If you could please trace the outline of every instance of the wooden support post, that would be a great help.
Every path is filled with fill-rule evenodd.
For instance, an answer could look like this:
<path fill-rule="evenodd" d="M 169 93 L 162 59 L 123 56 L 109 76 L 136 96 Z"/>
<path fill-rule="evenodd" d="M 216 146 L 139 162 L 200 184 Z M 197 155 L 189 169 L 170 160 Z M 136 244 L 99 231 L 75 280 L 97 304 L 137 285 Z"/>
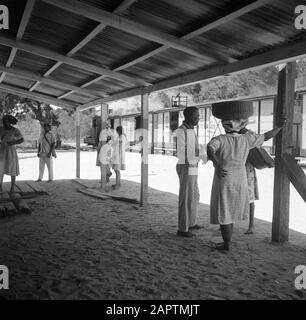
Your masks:
<path fill-rule="evenodd" d="M 142 130 L 142 134 L 143 138 L 142 142 L 141 161 L 141 186 L 140 205 L 141 207 L 145 207 L 147 206 L 148 198 L 148 133 L 149 125 L 148 121 L 149 115 L 149 94 L 144 92 L 141 96 L 141 110 Z"/>
<path fill-rule="evenodd" d="M 285 165 L 281 156 L 285 153 L 291 154 L 290 146 L 292 146 L 293 111 L 295 92 L 296 64 L 295 62 L 292 63 L 288 63 L 286 67 L 279 72 L 278 91 L 275 118 L 275 122 L 278 123 L 278 120 L 285 117 L 287 120 L 287 124 L 277 136 L 275 140 L 275 166 L 273 211 L 272 234 L 272 241 L 277 242 L 281 242 L 288 241 L 289 235 L 289 218 L 290 196 L 290 181 L 286 171 Z"/>
<path fill-rule="evenodd" d="M 108 117 L 108 105 L 106 104 L 101 104 L 101 130 L 102 132 L 106 130 L 107 123 Z M 104 192 L 106 189 L 106 165 L 102 164 L 100 164 L 101 180 L 101 188 Z M 102 141 L 99 141 L 100 144 L 101 142 L 101 149 L 106 142 L 107 136 L 108 135 L 104 134 L 102 136 Z"/>
<path fill-rule="evenodd" d="M 80 124 L 81 110 L 80 112 L 77 108 L 76 115 L 76 178 L 80 178 Z"/>

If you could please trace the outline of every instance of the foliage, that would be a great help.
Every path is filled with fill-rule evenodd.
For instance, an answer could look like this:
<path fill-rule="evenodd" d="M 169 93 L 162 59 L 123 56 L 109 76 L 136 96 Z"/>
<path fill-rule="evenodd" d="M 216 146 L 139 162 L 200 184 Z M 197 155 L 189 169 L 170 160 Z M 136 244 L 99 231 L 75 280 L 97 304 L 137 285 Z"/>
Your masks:
<path fill-rule="evenodd" d="M 0 110 L 1 118 L 5 114 L 11 114 L 15 116 L 19 119 L 25 119 L 26 115 L 30 114 L 34 119 L 38 120 L 41 124 L 45 123 L 49 123 L 53 126 L 59 126 L 59 122 L 53 110 L 49 104 L 41 103 L 37 101 L 28 98 L 24 98 L 17 95 L 12 94 L 0 93 Z"/>

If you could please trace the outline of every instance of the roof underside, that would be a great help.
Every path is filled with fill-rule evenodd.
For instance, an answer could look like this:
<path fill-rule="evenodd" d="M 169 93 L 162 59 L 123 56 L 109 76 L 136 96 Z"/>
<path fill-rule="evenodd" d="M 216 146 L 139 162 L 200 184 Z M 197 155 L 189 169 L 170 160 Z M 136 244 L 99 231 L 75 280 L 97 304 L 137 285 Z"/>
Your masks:
<path fill-rule="evenodd" d="M 79 105 L 92 105 L 98 101 L 105 101 L 139 94 L 144 87 L 148 91 L 158 90 L 211 78 L 225 74 L 284 60 L 303 56 L 306 52 L 306 31 L 295 29 L 294 22 L 295 16 L 294 9 L 300 4 L 300 0 L 241 0 L 219 0 L 213 1 L 199 0 L 79 0 L 7 0 L 0 3 L 9 7 L 10 19 L 9 30 L 0 30 L 0 89 L 36 98 L 43 101 L 68 107 L 75 107 Z"/>

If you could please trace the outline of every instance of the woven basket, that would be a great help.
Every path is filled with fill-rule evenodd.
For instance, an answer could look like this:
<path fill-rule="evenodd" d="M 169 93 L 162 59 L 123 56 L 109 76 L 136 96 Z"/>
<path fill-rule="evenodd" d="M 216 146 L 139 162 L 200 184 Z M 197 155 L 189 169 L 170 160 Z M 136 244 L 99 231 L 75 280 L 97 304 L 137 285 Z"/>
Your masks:
<path fill-rule="evenodd" d="M 253 115 L 253 103 L 250 101 L 227 101 L 229 102 L 224 102 L 216 103 L 212 104 L 212 113 L 216 118 L 224 120 L 232 120 L 247 119 Z"/>

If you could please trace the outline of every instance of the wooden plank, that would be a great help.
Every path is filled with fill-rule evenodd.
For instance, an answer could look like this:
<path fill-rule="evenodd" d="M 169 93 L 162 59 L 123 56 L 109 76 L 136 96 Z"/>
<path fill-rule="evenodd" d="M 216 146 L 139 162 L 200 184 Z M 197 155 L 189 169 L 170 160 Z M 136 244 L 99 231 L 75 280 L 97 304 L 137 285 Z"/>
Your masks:
<path fill-rule="evenodd" d="M 82 187 L 87 188 L 89 189 L 93 187 L 90 183 L 88 183 L 85 181 L 81 179 L 75 178 L 77 179 L 73 179 L 73 181 L 77 183 L 82 186 Z"/>
<path fill-rule="evenodd" d="M 0 203 L 2 203 L 9 202 L 10 200 L 9 194 L 8 193 L 3 186 L 3 191 L 0 195 Z"/>
<path fill-rule="evenodd" d="M 17 210 L 15 206 L 11 201 L 11 198 L 7 192 L 4 192 L 3 196 L 3 200 L 4 199 L 8 200 L 2 204 L 5 208 L 6 212 L 6 216 L 13 216 L 17 214 Z"/>
<path fill-rule="evenodd" d="M 17 69 L 15 68 L 9 68 L 4 66 L 0 66 L 0 71 L 6 72 L 7 74 L 11 74 L 16 76 L 19 77 L 38 81 L 41 83 L 47 84 L 51 86 L 53 86 L 64 89 L 72 90 L 90 97 L 93 97 L 106 96 L 108 95 L 104 92 L 97 92 L 86 89 L 83 89 L 77 86 L 76 86 L 59 81 L 42 77 L 34 73 Z"/>
<path fill-rule="evenodd" d="M 289 235 L 289 219 L 290 197 L 290 182 L 282 157 L 283 153 L 290 153 L 290 149 L 292 136 L 292 130 L 293 114 L 292 109 L 294 105 L 296 68 L 296 63 L 289 63 L 279 74 L 278 91 L 276 111 L 275 117 L 276 123 L 282 118 L 287 118 L 287 124 L 279 134 L 275 137 L 275 155 L 274 188 L 273 210 L 272 233 L 272 241 L 277 242 L 281 242 L 288 241 Z"/>
<path fill-rule="evenodd" d="M 88 71 L 98 74 L 104 75 L 130 84 L 133 84 L 138 86 L 143 85 L 147 85 L 148 83 L 141 79 L 136 78 L 129 76 L 104 68 L 88 63 L 75 59 L 71 58 L 48 49 L 47 49 L 21 41 L 16 41 L 6 37 L 0 35 L 0 44 L 3 45 L 16 48 L 24 51 L 29 53 L 57 61 L 60 61 L 69 65 Z"/>
<path fill-rule="evenodd" d="M 16 186 L 20 191 L 22 195 L 31 195 L 36 193 L 33 188 L 30 187 L 26 182 L 18 181 L 17 183 L 16 181 Z"/>
<path fill-rule="evenodd" d="M 278 47 L 260 54 L 243 59 L 233 63 L 223 64 L 217 66 L 213 66 L 196 72 L 191 72 L 187 74 L 179 75 L 168 80 L 162 80 L 153 85 L 147 87 L 146 90 L 149 93 L 191 84 L 206 80 L 216 79 L 222 76 L 227 75 L 235 74 L 242 71 L 252 70 L 273 65 L 280 63 L 297 60 L 306 57 L 306 53 L 305 49 L 306 43 L 306 39 L 292 42 L 289 44 Z M 99 99 L 86 103 L 81 106 L 81 110 L 86 110 L 94 107 L 103 102 L 106 103 L 139 95 L 143 92 L 143 88 L 133 88 L 110 96 L 105 98 Z"/>
<path fill-rule="evenodd" d="M 25 7 L 21 21 L 17 32 L 16 39 L 18 42 L 23 37 L 26 27 L 28 23 L 35 4 L 35 0 L 28 0 Z M 17 50 L 16 48 L 12 48 L 8 59 L 6 65 L 6 67 L 10 67 L 12 64 L 17 52 Z"/>
<path fill-rule="evenodd" d="M 27 204 L 22 198 L 19 193 L 12 193 L 11 195 L 11 199 L 15 206 L 18 212 L 18 213 L 25 214 L 31 214 L 32 212 L 30 208 L 29 208 Z"/>
<path fill-rule="evenodd" d="M 306 176 L 304 172 L 300 166 L 298 165 L 296 160 L 290 154 L 286 153 L 285 152 L 282 156 L 283 161 L 286 168 L 287 169 L 287 173 L 291 182 L 294 186 L 305 202 L 306 202 Z"/>
<path fill-rule="evenodd" d="M 101 191 L 96 189 L 86 189 L 91 191 L 90 192 L 106 197 L 107 197 L 120 201 L 122 201 L 136 204 L 140 202 L 138 200 L 134 198 L 130 198 L 117 195 L 109 194 L 111 193 L 105 193 L 102 189 Z"/>
<path fill-rule="evenodd" d="M 26 182 L 28 186 L 32 188 L 36 194 L 41 195 L 47 195 L 48 193 L 45 188 L 38 183 L 36 183 L 32 181 L 28 181 Z"/>
<path fill-rule="evenodd" d="M 233 20 L 239 18 L 239 17 L 257 9 L 263 6 L 277 0 L 260 0 L 252 2 L 252 3 L 241 8 L 220 18 L 197 29 L 185 35 L 180 38 L 182 40 L 189 40 L 198 36 L 202 35 L 207 32 Z M 165 45 L 148 52 L 147 53 L 120 66 L 114 69 L 114 71 L 119 71 L 129 67 L 133 65 L 143 61 L 168 49 L 170 47 Z M 237 59 L 230 58 L 228 62 L 233 62 Z"/>
<path fill-rule="evenodd" d="M 81 169 L 80 164 L 81 146 L 80 128 L 80 121 L 81 113 L 77 108 L 76 115 L 76 178 L 80 178 L 80 171 Z"/>
<path fill-rule="evenodd" d="M 79 192 L 83 194 L 91 196 L 97 198 L 101 200 L 107 200 L 111 198 L 107 196 L 104 196 L 101 194 L 96 193 L 89 189 L 78 189 L 78 193 Z"/>
<path fill-rule="evenodd" d="M 102 192 L 95 189 L 86 188 L 88 189 L 78 189 L 78 192 L 94 197 L 103 200 L 114 199 L 114 200 L 132 203 L 134 204 L 138 204 L 139 203 L 136 199 L 119 196 L 117 196 L 110 194 L 104 193 L 102 189 Z"/>
<path fill-rule="evenodd" d="M 2 74 L 0 76 L 0 83 L 3 81 L 6 75 L 5 71 L 4 73 L 3 71 Z"/>
<path fill-rule="evenodd" d="M 6 92 L 16 94 L 36 100 L 47 103 L 49 103 L 67 108 L 74 109 L 76 108 L 76 104 L 68 102 L 54 98 L 53 97 L 38 93 L 30 92 L 24 89 L 10 85 L 2 84 L 1 82 L 0 86 L 0 90 L 1 89 Z"/>
<path fill-rule="evenodd" d="M 210 51 L 203 52 L 196 49 L 189 43 L 171 35 L 155 29 L 147 25 L 144 25 L 135 21 L 116 14 L 105 11 L 83 3 L 76 3 L 75 1 L 67 0 L 65 2 L 58 0 L 42 0 L 45 2 L 50 4 L 86 17 L 101 23 L 103 22 L 114 28 L 118 29 L 154 42 L 162 44 L 204 60 L 204 61 L 208 61 L 212 58 L 216 61 L 216 55 Z"/>
<path fill-rule="evenodd" d="M 98 34 L 102 32 L 103 30 L 107 25 L 106 23 L 102 22 L 97 26 L 86 36 L 76 45 L 65 55 L 69 57 L 70 57 L 85 46 L 85 45 L 98 35 Z M 113 12 L 118 14 L 121 13 L 134 3 L 137 0 L 124 0 Z M 49 70 L 48 69 L 44 75 L 44 77 L 48 76 L 59 67 L 62 65 L 62 62 L 56 62 Z M 90 85 L 91 84 L 85 85 L 87 84 L 84 85 L 80 87 L 85 87 Z M 100 75 L 99 80 L 93 81 L 95 82 L 100 80 L 101 76 Z M 71 92 L 66 94 L 68 95 L 72 93 Z"/>
<path fill-rule="evenodd" d="M 74 91 L 72 90 L 70 91 L 65 93 L 57 97 L 57 99 L 62 99 L 74 93 Z"/>
<path fill-rule="evenodd" d="M 27 25 L 29 21 L 35 4 L 35 0 L 27 0 L 27 1 L 23 14 L 18 30 L 16 37 L 16 40 L 21 40 L 21 39 L 23 36 Z"/>
<path fill-rule="evenodd" d="M 102 132 L 106 130 L 106 128 L 108 117 L 108 105 L 106 104 L 101 104 L 101 130 Z M 100 164 L 101 182 L 101 189 L 104 190 L 106 189 L 106 183 L 107 185 L 106 178 L 106 165 L 102 164 Z M 102 141 L 101 149 L 103 147 L 106 142 L 107 135 L 102 135 L 103 139 L 105 138 L 106 139 Z"/>
<path fill-rule="evenodd" d="M 141 183 L 140 206 L 145 207 L 147 206 L 148 200 L 148 141 L 149 119 L 149 94 L 146 93 L 141 95 L 141 109 L 142 131 L 142 135 L 143 137 L 141 155 Z"/>

